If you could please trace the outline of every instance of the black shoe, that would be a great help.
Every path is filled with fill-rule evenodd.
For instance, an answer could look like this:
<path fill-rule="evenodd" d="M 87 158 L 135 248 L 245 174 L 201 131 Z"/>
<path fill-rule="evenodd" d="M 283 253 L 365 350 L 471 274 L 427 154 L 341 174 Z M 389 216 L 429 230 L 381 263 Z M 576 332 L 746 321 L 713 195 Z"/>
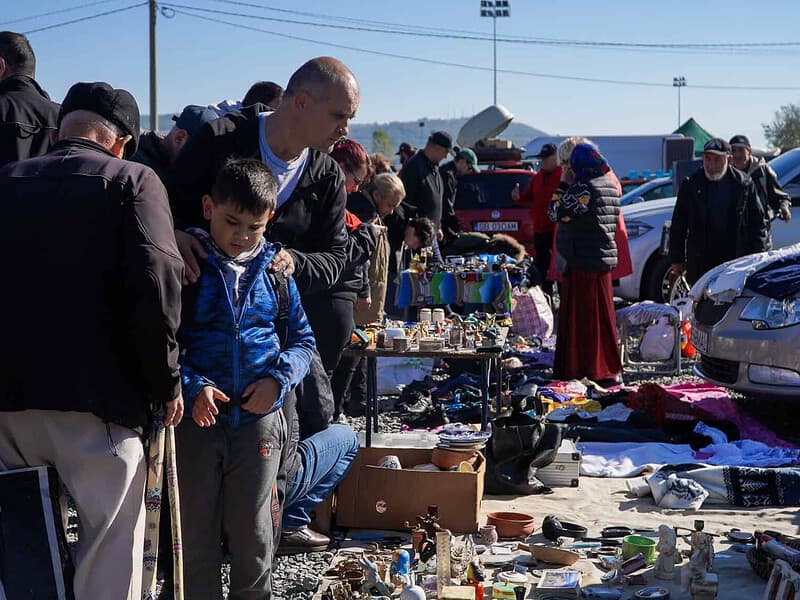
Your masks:
<path fill-rule="evenodd" d="M 277 555 L 283 555 L 304 553 L 319 552 L 326 550 L 331 542 L 330 538 L 322 534 L 317 532 L 307 526 L 299 530 L 282 532 Z"/>
<path fill-rule="evenodd" d="M 450 423 L 450 421 L 443 406 L 435 406 L 423 413 L 415 413 L 407 415 L 401 415 L 401 421 L 405 424 L 413 428 L 433 428 Z"/>
<path fill-rule="evenodd" d="M 430 395 L 424 392 L 418 391 L 413 391 L 405 395 L 405 400 L 397 403 L 398 410 L 409 413 L 420 414 L 427 412 L 432 407 L 432 399 Z"/>

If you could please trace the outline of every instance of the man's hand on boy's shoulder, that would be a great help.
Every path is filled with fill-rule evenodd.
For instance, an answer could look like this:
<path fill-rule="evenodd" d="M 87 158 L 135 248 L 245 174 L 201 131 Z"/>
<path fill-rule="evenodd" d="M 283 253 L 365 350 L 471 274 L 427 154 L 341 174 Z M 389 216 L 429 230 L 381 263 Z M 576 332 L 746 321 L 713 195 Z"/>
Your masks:
<path fill-rule="evenodd" d="M 196 424 L 201 427 L 208 427 L 214 425 L 216 422 L 215 416 L 219 414 L 219 410 L 214 401 L 229 402 L 229 398 L 223 392 L 212 386 L 204 386 L 194 400 L 192 408 L 192 417 Z"/>
<path fill-rule="evenodd" d="M 200 273 L 198 258 L 207 258 L 207 254 L 200 241 L 194 236 L 189 233 L 175 229 L 175 236 L 177 245 L 184 262 L 184 277 L 183 284 L 195 283 L 199 279 Z"/>
<path fill-rule="evenodd" d="M 246 387 L 242 395 L 243 398 L 248 398 L 247 402 L 242 404 L 242 408 L 254 414 L 263 415 L 271 411 L 277 400 L 281 391 L 280 385 L 272 376 L 257 380 Z"/>
<path fill-rule="evenodd" d="M 281 249 L 278 253 L 276 253 L 269 265 L 269 269 L 274 272 L 282 272 L 287 277 L 291 276 L 295 270 L 294 260 L 291 254 L 285 249 Z"/>

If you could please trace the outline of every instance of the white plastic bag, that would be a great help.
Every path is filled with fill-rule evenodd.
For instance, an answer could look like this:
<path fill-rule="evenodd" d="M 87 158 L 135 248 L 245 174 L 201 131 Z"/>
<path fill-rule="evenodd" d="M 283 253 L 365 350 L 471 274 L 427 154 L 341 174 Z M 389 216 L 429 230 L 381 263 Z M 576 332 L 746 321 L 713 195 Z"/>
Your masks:
<path fill-rule="evenodd" d="M 674 328 L 666 317 L 662 317 L 655 323 L 649 326 L 645 332 L 639 348 L 640 356 L 643 361 L 663 361 L 671 359 L 674 349 L 675 342 L 674 333 Z"/>

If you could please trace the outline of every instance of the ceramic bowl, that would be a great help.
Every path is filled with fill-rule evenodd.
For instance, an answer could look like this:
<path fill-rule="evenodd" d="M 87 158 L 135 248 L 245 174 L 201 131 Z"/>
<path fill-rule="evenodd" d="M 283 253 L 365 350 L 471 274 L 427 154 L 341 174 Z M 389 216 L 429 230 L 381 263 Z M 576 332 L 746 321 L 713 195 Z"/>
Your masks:
<path fill-rule="evenodd" d="M 438 448 L 433 448 L 431 462 L 441 469 L 450 469 L 459 466 L 461 462 L 474 463 L 478 454 L 474 451 L 464 451 Z"/>
<path fill-rule="evenodd" d="M 504 538 L 523 538 L 531 534 L 534 528 L 534 517 L 525 513 L 503 512 L 494 512 L 487 515 L 487 524 L 495 526 L 499 537 Z"/>
<path fill-rule="evenodd" d="M 623 537 L 622 550 L 622 555 L 625 560 L 639 553 L 643 555 L 648 564 L 652 564 L 655 560 L 655 551 L 656 541 L 647 537 L 636 535 L 628 535 Z"/>

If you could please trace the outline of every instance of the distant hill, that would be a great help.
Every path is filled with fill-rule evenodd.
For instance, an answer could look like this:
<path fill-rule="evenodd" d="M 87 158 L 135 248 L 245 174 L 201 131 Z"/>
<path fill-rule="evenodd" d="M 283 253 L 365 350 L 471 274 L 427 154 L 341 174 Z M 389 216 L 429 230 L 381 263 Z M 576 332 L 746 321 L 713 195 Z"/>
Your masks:
<path fill-rule="evenodd" d="M 440 130 L 448 132 L 455 140 L 460 129 L 469 118 L 455 119 L 420 119 L 416 121 L 360 124 L 350 124 L 350 137 L 362 144 L 368 152 L 372 152 L 372 136 L 374 130 L 381 129 L 386 132 L 393 142 L 393 146 L 396 150 L 400 143 L 405 141 L 417 146 L 421 146 L 432 132 Z M 500 137 L 510 140 L 517 146 L 522 146 L 537 136 L 548 135 L 545 132 L 526 124 L 513 121 Z M 421 128 L 420 123 L 425 123 Z"/>
<path fill-rule="evenodd" d="M 375 129 L 383 129 L 392 140 L 394 149 L 398 147 L 400 143 L 406 141 L 416 146 L 420 146 L 433 131 L 441 130 L 450 133 L 455 140 L 460 129 L 468 119 L 466 117 L 457 119 L 421 119 L 414 121 L 381 123 L 351 124 L 350 129 L 350 137 L 362 144 L 368 152 L 372 152 L 372 136 Z M 516 146 L 521 146 L 538 136 L 549 135 L 543 131 L 523 123 L 513 121 L 506 130 L 501 134 L 501 138 L 511 140 Z M 163 133 L 168 132 L 174 124 L 172 120 L 173 113 L 158 115 L 158 130 Z M 142 115 L 142 130 L 149 130 L 149 115 Z M 420 127 L 420 122 L 425 125 Z"/>

